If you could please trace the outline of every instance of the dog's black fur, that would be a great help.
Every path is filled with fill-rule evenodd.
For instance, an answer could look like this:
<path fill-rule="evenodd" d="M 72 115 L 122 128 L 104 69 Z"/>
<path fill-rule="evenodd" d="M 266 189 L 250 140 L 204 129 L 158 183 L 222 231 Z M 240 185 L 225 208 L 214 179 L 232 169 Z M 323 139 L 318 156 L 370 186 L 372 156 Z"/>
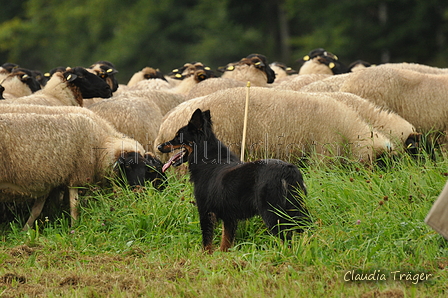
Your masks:
<path fill-rule="evenodd" d="M 244 163 L 216 138 L 212 130 L 210 111 L 203 112 L 198 108 L 193 114 L 188 124 L 178 130 L 174 139 L 158 146 L 160 152 L 167 153 L 177 149 L 182 150 L 173 156 L 163 169 L 164 171 L 171 165 L 177 166 L 188 160 L 191 181 L 194 185 L 194 193 L 199 213 L 202 233 L 202 243 L 205 250 L 212 252 L 213 231 L 216 218 L 223 220 L 223 230 L 220 250 L 227 251 L 233 243 L 238 221 L 260 215 L 272 233 L 287 240 L 290 236 L 291 225 L 300 225 L 297 230 L 302 231 L 303 225 L 309 224 L 309 217 L 302 199 L 306 194 L 306 190 L 301 173 L 295 165 L 274 159 L 267 159 Z"/>

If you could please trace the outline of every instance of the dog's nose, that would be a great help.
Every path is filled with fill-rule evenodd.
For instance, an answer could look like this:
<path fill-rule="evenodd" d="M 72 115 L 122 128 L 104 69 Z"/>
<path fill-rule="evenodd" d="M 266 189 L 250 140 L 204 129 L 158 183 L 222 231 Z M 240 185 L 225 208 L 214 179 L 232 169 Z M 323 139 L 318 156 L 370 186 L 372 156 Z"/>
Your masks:
<path fill-rule="evenodd" d="M 160 145 L 157 146 L 157 149 L 162 152 L 163 147 L 161 143 Z"/>

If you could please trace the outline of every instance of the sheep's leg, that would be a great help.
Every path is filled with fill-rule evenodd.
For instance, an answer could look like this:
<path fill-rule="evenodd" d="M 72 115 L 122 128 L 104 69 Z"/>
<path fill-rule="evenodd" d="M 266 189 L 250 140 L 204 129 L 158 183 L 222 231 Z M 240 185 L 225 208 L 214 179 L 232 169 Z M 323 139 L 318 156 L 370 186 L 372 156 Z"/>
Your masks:
<path fill-rule="evenodd" d="M 30 216 L 25 225 L 23 228 L 23 231 L 27 231 L 30 227 L 31 228 L 37 218 L 41 213 L 44 206 L 46 200 L 46 196 L 41 196 L 36 199 L 32 207 Z"/>
<path fill-rule="evenodd" d="M 79 216 L 78 207 L 78 198 L 79 200 L 78 193 L 78 189 L 76 188 L 70 188 L 69 186 L 69 197 L 70 207 L 71 223 L 72 227 L 74 225 Z"/>
<path fill-rule="evenodd" d="M 226 252 L 233 244 L 237 227 L 237 221 L 223 221 L 222 237 L 221 238 L 220 250 Z"/>

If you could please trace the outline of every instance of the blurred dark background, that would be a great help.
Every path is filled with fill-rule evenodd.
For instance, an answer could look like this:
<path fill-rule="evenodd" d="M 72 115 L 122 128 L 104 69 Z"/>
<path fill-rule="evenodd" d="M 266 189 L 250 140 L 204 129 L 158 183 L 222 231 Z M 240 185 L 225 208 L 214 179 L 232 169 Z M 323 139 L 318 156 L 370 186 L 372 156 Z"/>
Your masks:
<path fill-rule="evenodd" d="M 216 1 L 202 0 L 84 0 L 59 1 L 53 0 L 26 0 L 20 1 L 0 0 L 0 63 L 12 62 L 26 68 L 46 71 L 58 66 L 88 66 L 99 60 L 107 60 L 113 63 L 119 71 L 118 76 L 119 83 L 127 83 L 132 74 L 147 66 L 160 69 L 165 74 L 187 62 L 200 61 L 215 69 L 230 62 L 236 61 L 252 53 L 264 54 L 270 62 L 282 62 L 296 69 L 301 65 L 296 61 L 315 48 L 322 47 L 338 56 L 341 62 L 347 64 L 360 59 L 376 64 L 388 62 L 413 62 L 448 68 L 448 0 L 342 0 L 338 1 L 328 0 L 220 0 Z"/>

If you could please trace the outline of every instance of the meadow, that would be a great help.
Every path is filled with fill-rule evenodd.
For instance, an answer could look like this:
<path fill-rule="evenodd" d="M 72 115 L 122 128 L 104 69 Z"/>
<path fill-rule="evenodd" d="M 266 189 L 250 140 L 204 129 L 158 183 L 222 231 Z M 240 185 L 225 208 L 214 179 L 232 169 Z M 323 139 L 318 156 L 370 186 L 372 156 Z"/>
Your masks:
<path fill-rule="evenodd" d="M 369 167 L 353 162 L 308 165 L 302 168 L 308 191 L 306 202 L 313 218 L 313 225 L 302 234 L 296 233 L 288 244 L 269 234 L 260 218 L 256 217 L 240 223 L 234 247 L 227 253 L 216 251 L 210 255 L 202 252 L 200 227 L 191 184 L 182 170 L 169 169 L 169 186 L 161 193 L 149 186 L 133 189 L 115 187 L 103 189 L 92 186 L 81 199 L 80 220 L 72 227 L 67 213 L 40 218 L 33 230 L 21 231 L 23 217 L 11 223 L 3 223 L 0 228 L 0 297 L 445 297 L 448 292 L 448 242 L 425 224 L 424 219 L 448 178 L 448 158 L 439 153 L 435 161 L 428 157 L 418 160 L 405 156 L 393 161 L 386 160 L 385 165 Z M 221 227 L 217 226 L 214 246 L 219 246 Z"/>

